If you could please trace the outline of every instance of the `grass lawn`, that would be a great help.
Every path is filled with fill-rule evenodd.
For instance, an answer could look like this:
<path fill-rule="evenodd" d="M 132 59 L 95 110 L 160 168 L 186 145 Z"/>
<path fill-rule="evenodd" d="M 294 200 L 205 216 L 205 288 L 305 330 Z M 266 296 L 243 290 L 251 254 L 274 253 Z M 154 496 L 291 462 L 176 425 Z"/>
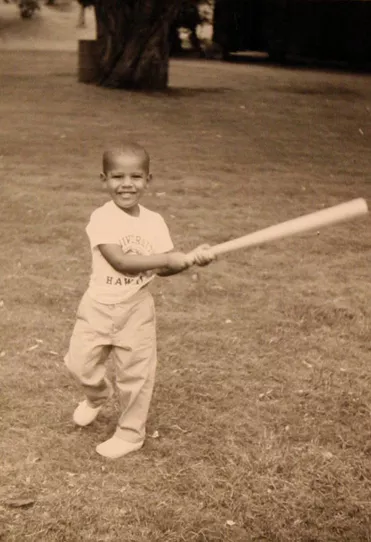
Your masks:
<path fill-rule="evenodd" d="M 153 286 L 158 318 L 159 368 L 147 429 L 149 435 L 142 450 L 118 461 L 106 461 L 95 453 L 95 445 L 112 435 L 118 414 L 117 400 L 110 401 L 94 424 L 83 430 L 72 426 L 71 414 L 82 395 L 63 365 L 77 305 L 86 287 L 90 269 L 89 249 L 84 229 L 92 210 L 107 200 L 99 181 L 101 152 L 108 145 L 129 137 L 149 148 L 155 181 L 144 203 L 165 216 L 177 248 L 187 250 L 202 242 L 213 244 L 359 196 L 371 200 L 371 76 L 199 61 L 173 61 L 171 65 L 171 91 L 154 95 L 107 90 L 77 83 L 75 52 L 4 52 L 0 53 L 1 90 L 0 113 L 1 228 L 0 469 L 0 541 L 13 542 L 251 542 L 371 542 L 371 343 L 370 339 L 371 255 L 370 221 L 369 217 L 257 248 L 229 254 L 207 268 L 192 270 L 171 278 L 156 279 Z"/>

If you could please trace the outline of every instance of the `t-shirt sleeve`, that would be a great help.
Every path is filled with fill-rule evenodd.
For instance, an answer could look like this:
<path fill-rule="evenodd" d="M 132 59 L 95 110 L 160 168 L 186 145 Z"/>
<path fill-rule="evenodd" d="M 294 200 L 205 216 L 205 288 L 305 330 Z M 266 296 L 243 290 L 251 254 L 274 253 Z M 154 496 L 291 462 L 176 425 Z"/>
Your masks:
<path fill-rule="evenodd" d="M 91 249 L 101 244 L 120 244 L 119 237 L 117 233 L 117 229 L 107 215 L 103 216 L 103 213 L 99 212 L 93 212 L 90 218 L 90 220 L 85 230 L 90 241 Z"/>
<path fill-rule="evenodd" d="M 168 252 L 173 250 L 174 246 L 170 234 L 169 229 L 163 218 L 159 214 L 158 221 L 158 225 L 155 237 L 155 253 L 159 254 Z"/>

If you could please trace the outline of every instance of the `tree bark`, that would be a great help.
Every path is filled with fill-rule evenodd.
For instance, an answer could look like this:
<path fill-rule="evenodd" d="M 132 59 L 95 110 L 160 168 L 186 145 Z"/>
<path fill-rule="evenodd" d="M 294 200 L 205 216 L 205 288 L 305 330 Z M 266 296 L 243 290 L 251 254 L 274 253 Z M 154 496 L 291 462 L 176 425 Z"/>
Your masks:
<path fill-rule="evenodd" d="M 180 5 L 180 0 L 95 0 L 95 9 L 97 28 L 97 50 L 100 75 L 98 84 L 109 87 L 148 90 L 164 90 L 168 84 L 169 42 L 168 36 L 170 24 L 176 16 Z"/>

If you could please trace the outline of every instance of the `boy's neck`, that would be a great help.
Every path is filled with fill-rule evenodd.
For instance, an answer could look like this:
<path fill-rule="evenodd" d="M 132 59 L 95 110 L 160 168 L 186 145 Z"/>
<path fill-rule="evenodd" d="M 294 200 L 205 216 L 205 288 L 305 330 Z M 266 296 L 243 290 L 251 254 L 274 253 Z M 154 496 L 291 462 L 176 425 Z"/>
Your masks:
<path fill-rule="evenodd" d="M 133 207 L 128 209 L 124 209 L 120 207 L 114 202 L 113 202 L 119 210 L 128 215 L 132 217 L 139 217 L 140 215 L 140 205 L 138 204 Z"/>

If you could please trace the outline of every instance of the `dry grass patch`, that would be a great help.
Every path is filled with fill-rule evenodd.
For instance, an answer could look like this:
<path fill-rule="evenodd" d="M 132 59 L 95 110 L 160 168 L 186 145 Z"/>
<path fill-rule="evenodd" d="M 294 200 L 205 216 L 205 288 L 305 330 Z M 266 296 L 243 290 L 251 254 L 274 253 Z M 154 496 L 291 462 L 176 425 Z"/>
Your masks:
<path fill-rule="evenodd" d="M 1 541 L 194 542 L 362 542 L 371 541 L 370 290 L 370 222 L 368 218 L 252 250 L 231 254 L 206 269 L 199 269 L 154 283 L 159 329 L 159 367 L 145 446 L 140 452 L 117 462 L 104 462 L 95 452 L 94 447 L 113 432 L 119 408 L 114 398 L 91 427 L 81 430 L 71 424 L 71 413 L 80 395 L 64 368 L 63 359 L 74 320 L 74 312 L 88 280 L 90 263 L 84 227 L 92 210 L 104 201 L 99 184 L 101 149 L 120 138 L 130 136 L 147 146 L 153 157 L 154 182 L 145 203 L 166 216 L 176 245 L 186 250 L 201 242 L 215 243 L 359 196 L 369 197 L 371 98 L 368 76 L 239 65 L 178 61 L 171 65 L 171 89 L 168 93 L 151 95 L 110 91 L 78 84 L 74 73 L 76 60 L 72 53 L 24 53 L 2 52 L 1 152 L 2 190 L 0 209 L 2 220 L 1 282 L 0 413 L 1 435 L 0 512 L 2 519 Z"/>

